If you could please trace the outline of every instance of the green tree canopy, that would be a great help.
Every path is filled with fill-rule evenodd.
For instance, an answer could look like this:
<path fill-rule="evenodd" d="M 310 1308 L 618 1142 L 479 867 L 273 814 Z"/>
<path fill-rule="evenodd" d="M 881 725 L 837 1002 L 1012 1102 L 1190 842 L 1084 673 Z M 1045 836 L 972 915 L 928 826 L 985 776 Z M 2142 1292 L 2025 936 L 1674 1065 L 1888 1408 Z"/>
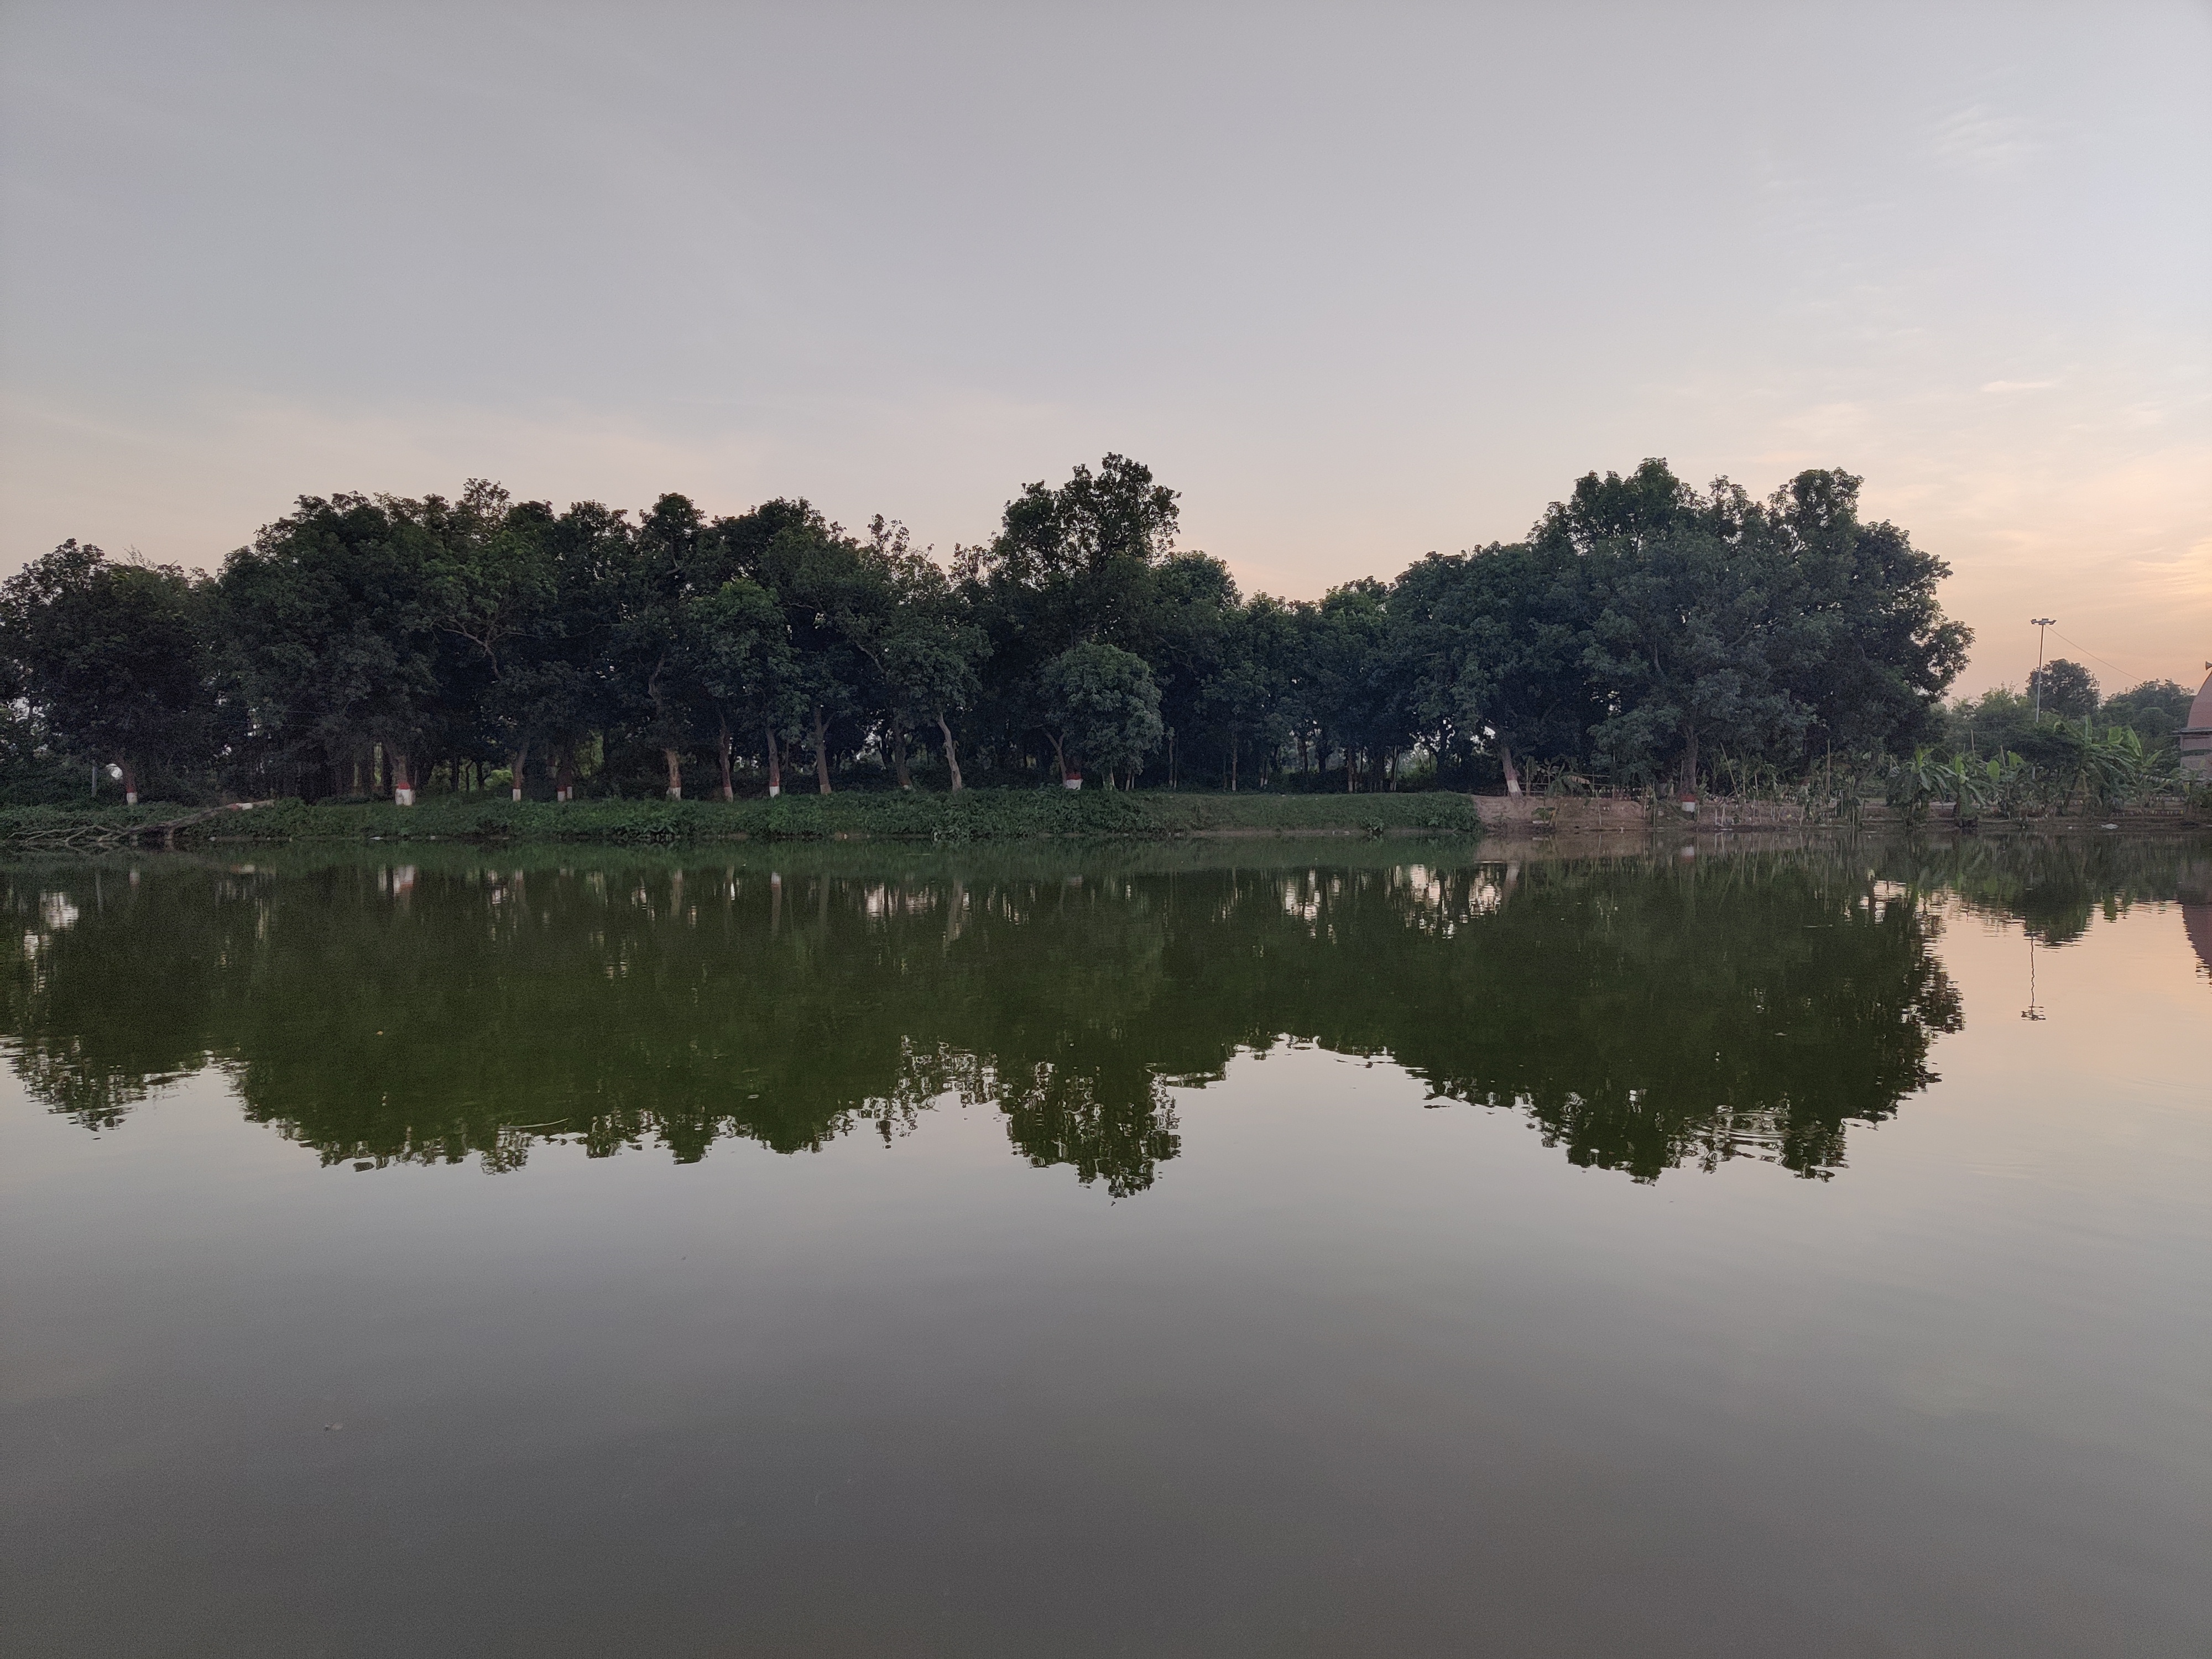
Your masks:
<path fill-rule="evenodd" d="M 51 736 L 66 748 L 121 768 L 126 799 L 136 802 L 142 768 L 177 759 L 210 726 L 208 668 L 198 596 L 181 569 L 110 561 L 99 548 L 70 539 L 27 566 L 0 587 L 0 646 L 11 659 L 13 676 Z"/>
<path fill-rule="evenodd" d="M 2042 715 L 2078 720 L 2096 714 L 2100 702 L 2099 684 L 2094 674 L 2081 664 L 2064 658 L 2053 658 L 2029 676 L 2028 690 L 2031 699 L 2037 702 Z"/>
<path fill-rule="evenodd" d="M 1094 641 L 1073 647 L 1048 663 L 1042 680 L 1047 720 L 1063 775 L 1079 773 L 1087 765 L 1103 769 L 1109 788 L 1115 774 L 1134 769 L 1158 744 L 1164 730 L 1159 712 L 1159 693 L 1150 670 L 1142 659 L 1111 645 Z"/>

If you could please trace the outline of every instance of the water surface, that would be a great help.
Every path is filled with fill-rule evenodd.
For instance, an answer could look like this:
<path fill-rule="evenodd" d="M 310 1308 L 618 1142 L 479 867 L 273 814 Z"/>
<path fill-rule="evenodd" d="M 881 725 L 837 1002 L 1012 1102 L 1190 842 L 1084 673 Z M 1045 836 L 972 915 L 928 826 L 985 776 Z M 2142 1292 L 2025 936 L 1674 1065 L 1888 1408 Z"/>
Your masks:
<path fill-rule="evenodd" d="M 2099 842 L 1519 858 L 1442 845 L 1070 853 L 761 848 L 732 859 L 549 849 L 25 866 L 0 881 L 19 943 L 5 980 L 0 1409 L 9 1642 L 36 1654 L 2203 1653 L 2212 1572 L 2212 853 Z"/>

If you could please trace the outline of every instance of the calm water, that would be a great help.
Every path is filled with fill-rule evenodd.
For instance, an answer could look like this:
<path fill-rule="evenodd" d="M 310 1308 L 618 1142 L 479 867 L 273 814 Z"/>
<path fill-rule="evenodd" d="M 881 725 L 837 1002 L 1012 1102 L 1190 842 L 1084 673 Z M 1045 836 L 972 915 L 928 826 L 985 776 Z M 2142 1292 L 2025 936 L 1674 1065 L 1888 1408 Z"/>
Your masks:
<path fill-rule="evenodd" d="M 1559 859 L 1404 844 L 1055 855 L 830 848 L 708 859 L 551 850 L 226 864 L 177 858 L 0 873 L 11 933 L 0 1102 L 0 1454 L 5 1650 L 34 1655 L 2205 1654 L 2212 1626 L 2212 848 L 2096 843 Z"/>

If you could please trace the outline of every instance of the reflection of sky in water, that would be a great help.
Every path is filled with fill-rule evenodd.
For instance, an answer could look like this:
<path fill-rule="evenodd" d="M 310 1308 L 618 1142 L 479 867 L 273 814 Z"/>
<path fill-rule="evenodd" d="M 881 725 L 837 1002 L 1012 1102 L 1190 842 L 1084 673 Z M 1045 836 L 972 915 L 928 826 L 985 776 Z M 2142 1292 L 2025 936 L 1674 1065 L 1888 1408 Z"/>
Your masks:
<path fill-rule="evenodd" d="M 731 871 L 611 862 L 560 881 L 508 866 L 453 902 L 460 863 L 210 874 L 235 912 L 222 934 L 116 926 L 118 888 L 23 878 L 9 1017 L 23 1076 L 0 1095 L 0 1432 L 25 1526 L 0 1536 L 15 1633 L 40 1653 L 177 1652 L 216 1630 L 223 1652 L 1703 1653 L 2051 1655 L 2203 1651 L 2212 1456 L 2208 975 L 2186 860 L 2172 847 L 2055 854 L 1884 854 L 1820 876 L 1723 856 L 1595 880 L 1541 862 L 1186 865 L 900 860 L 901 878 L 826 854 Z M 678 1155 L 532 1128 L 583 1098 L 642 1103 L 628 1125 Z M 322 1156 L 392 1135 L 452 1136 L 460 1167 Z M 408 1038 L 394 1015 L 532 1039 L 543 1054 Z M 732 881 L 763 979 L 716 978 Z M 748 1026 L 721 994 L 757 982 L 797 1025 Z M 694 1053 L 684 1043 L 765 1030 L 774 1053 Z M 1439 1081 L 1518 1090 L 1490 1107 L 1438 1097 Z M 1575 984 L 1602 1000 L 1591 1018 L 1547 1002 Z M 1547 1116 L 1555 1083 L 1604 1109 Z M 707 1079 L 722 1089 L 713 1122 L 684 1115 Z M 971 947 L 1019 971 L 962 970 Z M 1716 1143 L 1749 1154 L 1697 1174 Z M 878 1117 L 823 1115 L 850 1095 Z"/>

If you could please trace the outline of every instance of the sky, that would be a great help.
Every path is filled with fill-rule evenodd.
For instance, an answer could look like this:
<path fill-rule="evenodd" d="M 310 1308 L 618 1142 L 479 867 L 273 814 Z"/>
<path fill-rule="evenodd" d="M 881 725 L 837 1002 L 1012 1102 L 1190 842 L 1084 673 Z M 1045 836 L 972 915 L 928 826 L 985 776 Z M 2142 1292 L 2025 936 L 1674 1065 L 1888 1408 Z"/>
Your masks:
<path fill-rule="evenodd" d="M 1723 475 L 1762 495 L 1811 465 L 1862 475 L 1863 506 L 1952 564 L 1943 602 L 1978 635 L 1960 691 L 2025 679 L 2042 615 L 2110 690 L 2149 678 L 2201 678 L 2212 635 L 2212 0 L 2008 3 L 932 5 L 147 4 L 0 2 L 0 572 L 69 538 L 206 568 L 305 494 L 456 492 L 469 477 L 497 478 L 520 497 L 641 507 L 672 489 L 719 513 L 799 494 L 850 526 L 883 512 L 940 552 L 988 538 L 1009 496 L 1110 451 L 1136 456 L 1183 495 L 1183 544 L 1224 556 L 1245 587 L 1303 598 L 1422 556 L 1516 538 L 1580 476 L 1662 456 L 1697 482 Z"/>

